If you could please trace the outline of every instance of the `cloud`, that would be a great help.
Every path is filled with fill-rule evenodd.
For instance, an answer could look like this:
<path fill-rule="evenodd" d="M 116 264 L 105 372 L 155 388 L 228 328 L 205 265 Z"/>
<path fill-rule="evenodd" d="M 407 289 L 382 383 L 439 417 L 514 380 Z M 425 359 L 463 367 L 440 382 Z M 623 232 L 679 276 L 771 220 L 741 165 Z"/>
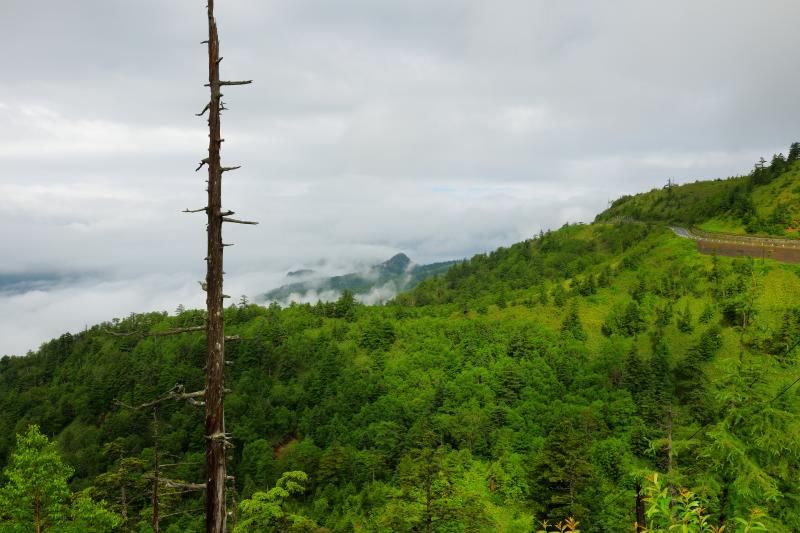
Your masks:
<path fill-rule="evenodd" d="M 5 105 L 1 109 L 6 127 L 0 137 L 0 158 L 26 159 L 31 158 L 86 158 L 102 156 L 173 154 L 190 153 L 200 146 L 207 134 L 201 127 L 185 128 L 162 126 L 147 127 L 100 119 L 70 118 L 51 108 L 38 104 L 33 105 L 21 104 L 16 106 Z"/>
<path fill-rule="evenodd" d="M 218 5 L 224 76 L 255 79 L 254 85 L 226 89 L 227 113 L 223 114 L 224 161 L 244 168 L 225 177 L 224 203 L 243 217 L 261 221 L 257 228 L 226 227 L 226 269 L 233 294 L 257 294 L 279 285 L 285 272 L 309 266 L 332 273 L 345 273 L 404 252 L 420 263 L 464 257 L 529 237 L 541 229 L 592 218 L 612 198 L 662 185 L 669 176 L 678 182 L 743 174 L 761 154 L 768 158 L 798 138 L 800 71 L 791 64 L 800 39 L 794 27 L 800 8 L 795 0 L 752 3 L 623 0 L 610 5 L 593 2 L 388 0 L 384 2 L 297 0 L 257 3 L 233 0 Z M 91 323 L 150 306 L 164 306 L 203 276 L 205 237 L 202 215 L 181 215 L 180 210 L 205 206 L 204 175 L 193 171 L 207 149 L 204 119 L 195 116 L 207 102 L 204 8 L 191 0 L 88 0 L 76 3 L 33 0 L 6 5 L 0 23 L 0 46 L 11 51 L 0 75 L 0 246 L 5 250 L 0 275 L 14 276 L 45 272 L 72 281 L 40 292 L 0 296 L 0 306 L 20 311 L 0 318 L 0 352 L 34 346 L 65 328 L 82 327 L 46 310 L 89 302 L 75 318 Z"/>
<path fill-rule="evenodd" d="M 199 308 L 203 304 L 194 282 L 184 275 L 148 275 L 138 279 L 102 282 L 86 281 L 50 286 L 43 290 L 33 290 L 15 294 L 7 293 L 0 294 L 0 315 L 4 317 L 0 324 L 0 335 L 4 340 L 0 353 L 21 355 L 29 350 L 38 348 L 39 344 L 66 331 L 76 332 L 102 321 L 125 317 L 132 312 L 163 311 L 173 312 L 179 303 Z"/>

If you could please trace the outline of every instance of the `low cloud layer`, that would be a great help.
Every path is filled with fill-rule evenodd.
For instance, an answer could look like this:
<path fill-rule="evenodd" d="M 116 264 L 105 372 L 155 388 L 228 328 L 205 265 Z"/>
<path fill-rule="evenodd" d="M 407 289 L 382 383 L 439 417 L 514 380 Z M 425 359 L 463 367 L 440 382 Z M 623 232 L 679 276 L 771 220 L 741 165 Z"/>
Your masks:
<path fill-rule="evenodd" d="M 662 185 L 669 176 L 680 182 L 745 173 L 759 156 L 769 157 L 798 139 L 800 72 L 793 63 L 800 39 L 795 27 L 800 5 L 792 0 L 751 3 L 626 0 L 609 5 L 593 2 L 403 0 L 387 2 L 287 0 L 265 3 L 231 0 L 218 4 L 224 77 L 255 79 L 254 85 L 225 91 L 230 112 L 223 115 L 224 161 L 245 167 L 225 177 L 225 205 L 245 218 L 259 219 L 261 226 L 226 228 L 228 281 L 231 293 L 255 295 L 278 285 L 286 271 L 309 267 L 333 275 L 387 259 L 401 250 L 419 263 L 460 258 L 519 240 L 569 221 L 588 221 L 614 197 Z M 203 216 L 178 213 L 205 205 L 203 173 L 193 173 L 207 138 L 198 113 L 206 101 L 203 6 L 191 0 L 91 0 L 75 3 L 32 0 L 5 5 L 0 23 L 0 46 L 10 51 L 0 77 L 0 240 L 0 281 L 40 276 L 46 281 L 22 291 L 0 286 L 0 353 L 21 353 L 60 333 L 134 311 L 173 310 L 178 304 L 203 305 L 195 281 L 203 276 L 205 238 Z"/>

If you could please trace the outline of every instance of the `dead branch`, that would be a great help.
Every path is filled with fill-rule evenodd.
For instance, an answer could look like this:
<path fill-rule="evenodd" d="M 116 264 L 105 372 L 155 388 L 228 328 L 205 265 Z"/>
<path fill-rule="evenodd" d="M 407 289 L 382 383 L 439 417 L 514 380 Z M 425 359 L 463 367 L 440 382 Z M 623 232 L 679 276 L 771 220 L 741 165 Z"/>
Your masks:
<path fill-rule="evenodd" d="M 126 404 L 118 399 L 114 399 L 114 404 L 133 410 L 138 410 L 154 406 L 169 400 L 182 401 L 186 401 L 191 404 L 197 406 L 203 406 L 205 402 L 196 400 L 196 398 L 205 396 L 205 390 L 186 393 L 184 385 L 180 384 L 176 384 L 173 388 L 155 400 L 138 405 L 132 405 Z"/>
<path fill-rule="evenodd" d="M 106 330 L 110 335 L 120 337 L 128 337 L 132 336 L 151 337 L 166 336 L 192 332 L 205 331 L 206 325 L 196 326 L 181 328 L 177 328 L 169 330 L 154 332 L 115 332 L 110 330 Z"/>
<path fill-rule="evenodd" d="M 162 515 L 160 516 L 165 517 L 175 516 L 177 515 L 193 513 L 202 511 L 205 509 L 201 507 L 202 508 L 195 508 L 186 510 L 178 511 Z"/>
<path fill-rule="evenodd" d="M 205 159 L 202 159 L 199 165 L 195 170 L 195 172 L 199 171 L 204 165 L 208 164 L 209 160 L 208 158 L 203 158 Z"/>
<path fill-rule="evenodd" d="M 208 111 L 210 107 L 210 103 L 211 102 L 207 103 L 201 112 L 195 115 L 195 116 L 199 116 L 197 117 L 204 115 L 206 111 Z"/>
<path fill-rule="evenodd" d="M 177 328 L 160 332 L 154 332 L 146 334 L 145 336 L 167 336 L 185 333 L 191 332 L 195 332 L 206 331 L 206 325 L 202 325 L 200 326 L 196 326 L 181 328 Z"/>
<path fill-rule="evenodd" d="M 241 337 L 237 335 L 233 335 L 231 336 L 225 336 L 225 340 L 226 342 L 235 341 L 240 341 L 241 339 Z M 230 362 L 228 361 L 226 361 L 226 364 Z"/>
<path fill-rule="evenodd" d="M 222 167 L 221 166 L 220 171 L 224 173 L 225 172 L 236 170 L 242 167 L 240 166 L 234 166 L 230 167 Z"/>
<path fill-rule="evenodd" d="M 240 224 L 251 225 L 257 225 L 260 224 L 256 221 L 246 221 L 235 219 L 228 217 L 224 217 L 221 219 L 225 222 Z"/>
<path fill-rule="evenodd" d="M 198 483 L 185 483 L 166 478 L 157 478 L 159 483 L 169 488 L 191 491 L 205 490 L 206 486 L 204 483 L 196 484 Z"/>
<path fill-rule="evenodd" d="M 205 212 L 207 211 L 207 207 L 204 207 L 202 208 L 191 210 L 187 208 L 181 212 L 185 213 L 192 213 Z"/>
<path fill-rule="evenodd" d="M 107 333 L 113 336 L 120 337 L 140 336 L 144 335 L 140 332 L 115 332 L 108 329 L 106 329 L 106 333 Z"/>
<path fill-rule="evenodd" d="M 214 85 L 218 87 L 227 86 L 243 85 L 251 84 L 253 80 L 243 80 L 239 81 L 220 81 L 212 85 Z M 203 85 L 206 87 L 212 87 L 211 83 Z"/>

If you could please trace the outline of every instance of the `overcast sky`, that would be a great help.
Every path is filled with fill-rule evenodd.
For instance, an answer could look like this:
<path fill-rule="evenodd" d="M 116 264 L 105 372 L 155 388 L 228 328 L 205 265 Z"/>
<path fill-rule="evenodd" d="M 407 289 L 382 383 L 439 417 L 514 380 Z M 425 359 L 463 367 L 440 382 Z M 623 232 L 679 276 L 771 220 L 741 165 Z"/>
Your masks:
<path fill-rule="evenodd" d="M 615 197 L 663 185 L 669 176 L 681 182 L 746 173 L 759 156 L 769 157 L 800 138 L 800 70 L 798 66 L 800 3 L 795 0 L 735 1 L 598 1 L 280 0 L 217 0 L 224 79 L 255 79 L 254 85 L 225 90 L 229 111 L 223 115 L 223 162 L 244 167 L 225 176 L 224 206 L 262 225 L 226 227 L 226 238 L 237 245 L 226 250 L 227 293 L 255 295 L 280 284 L 286 270 L 308 267 L 332 273 L 379 261 L 401 251 L 420 263 L 463 257 L 512 243 L 568 221 L 589 221 Z M 2 2 L 0 12 L 0 248 L 0 353 L 22 354 L 50 338 L 134 311 L 173 310 L 179 304 L 201 307 L 205 298 L 196 282 L 204 276 L 204 216 L 180 214 L 181 209 L 205 206 L 204 173 L 193 172 L 207 145 L 204 119 L 195 117 L 207 99 L 204 1 L 200 0 L 27 0 Z"/>

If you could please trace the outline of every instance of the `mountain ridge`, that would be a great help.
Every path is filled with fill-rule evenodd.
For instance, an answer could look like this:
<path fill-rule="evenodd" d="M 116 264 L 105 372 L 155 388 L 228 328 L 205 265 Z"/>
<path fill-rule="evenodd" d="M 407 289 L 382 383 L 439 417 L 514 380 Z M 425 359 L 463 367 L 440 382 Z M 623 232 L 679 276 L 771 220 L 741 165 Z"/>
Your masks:
<path fill-rule="evenodd" d="M 317 273 L 306 269 L 288 273 L 287 277 L 301 276 L 307 279 L 286 284 L 257 296 L 257 301 L 261 302 L 303 300 L 308 294 L 323 300 L 335 300 L 346 290 L 359 297 L 366 298 L 376 294 L 378 298 L 371 298 L 369 303 L 382 303 L 402 291 L 410 289 L 428 277 L 443 273 L 459 261 L 448 261 L 422 265 L 415 264 L 406 254 L 401 252 L 382 262 L 376 264 L 363 271 L 328 277 L 312 277 Z"/>
<path fill-rule="evenodd" d="M 696 226 L 703 231 L 795 239 L 800 237 L 800 143 L 793 142 L 786 156 L 776 153 L 768 164 L 762 157 L 749 174 L 722 179 L 708 180 L 679 185 L 674 184 L 671 180 L 663 187 L 632 195 L 626 195 L 614 201 L 610 207 L 596 216 L 595 221 L 611 221 L 620 219 L 679 224 L 687 227 Z"/>
<path fill-rule="evenodd" d="M 555 523 L 573 515 L 586 533 L 630 530 L 651 472 L 692 491 L 713 524 L 761 509 L 766 530 L 780 533 L 800 530 L 800 438 L 800 397 L 793 390 L 799 358 L 792 352 L 800 335 L 800 268 L 770 260 L 700 255 L 694 243 L 673 233 L 664 222 L 672 215 L 720 213 L 697 208 L 684 196 L 665 214 L 652 210 L 656 200 L 620 204 L 591 224 L 572 224 L 458 263 L 381 306 L 364 306 L 345 293 L 336 301 L 265 307 L 244 302 L 225 308 L 226 356 L 233 364 L 226 371 L 225 417 L 232 445 L 229 465 L 240 502 L 276 486 L 286 471 L 308 473 L 300 494 L 288 500 L 292 512 L 320 524 L 320 532 L 383 531 L 532 531 L 545 520 Z M 146 530 L 151 505 L 144 488 L 150 481 L 156 453 L 152 411 L 124 408 L 148 403 L 171 390 L 201 390 L 205 349 L 204 310 L 184 310 L 179 313 L 134 314 L 49 341 L 28 356 L 0 360 L 0 464 L 7 464 L 15 435 L 34 423 L 54 439 L 64 460 L 74 468 L 72 489 L 89 489 L 119 512 L 123 486 L 131 498 L 124 501 L 126 516 Z M 166 402 L 158 409 L 158 449 L 171 455 L 176 479 L 202 481 L 203 420 L 191 404 Z M 163 530 L 201 531 L 195 494 L 176 493 L 164 499 Z M 756 184 L 750 191 L 757 214 L 762 207 Z M 638 221 L 627 221 L 630 206 L 641 208 Z M 409 268 L 402 256 L 386 268 Z M 177 336 L 164 334 L 182 328 L 191 332 Z"/>

